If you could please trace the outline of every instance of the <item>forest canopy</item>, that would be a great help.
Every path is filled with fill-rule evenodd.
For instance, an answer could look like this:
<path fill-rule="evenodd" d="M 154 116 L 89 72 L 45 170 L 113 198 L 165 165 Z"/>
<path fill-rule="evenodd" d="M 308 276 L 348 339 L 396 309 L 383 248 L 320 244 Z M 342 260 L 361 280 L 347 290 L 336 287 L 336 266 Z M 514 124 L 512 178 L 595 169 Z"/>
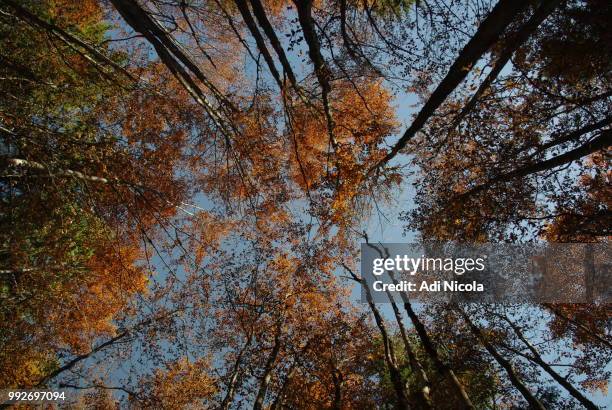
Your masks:
<path fill-rule="evenodd" d="M 605 0 L 81 0 L 0 0 L 0 388 L 65 390 L 74 408 L 389 409 L 605 408 L 611 401 L 612 315 L 607 300 L 595 300 L 594 293 L 610 294 L 612 281 L 585 284 L 589 304 L 418 304 L 406 297 L 391 304 L 357 303 L 353 290 L 361 286 L 359 244 L 385 242 L 384 227 L 396 227 L 414 242 L 608 244 L 612 230 L 612 29 L 612 2 Z M 569 255 L 580 268 L 611 267 L 586 247 L 583 254 Z"/>

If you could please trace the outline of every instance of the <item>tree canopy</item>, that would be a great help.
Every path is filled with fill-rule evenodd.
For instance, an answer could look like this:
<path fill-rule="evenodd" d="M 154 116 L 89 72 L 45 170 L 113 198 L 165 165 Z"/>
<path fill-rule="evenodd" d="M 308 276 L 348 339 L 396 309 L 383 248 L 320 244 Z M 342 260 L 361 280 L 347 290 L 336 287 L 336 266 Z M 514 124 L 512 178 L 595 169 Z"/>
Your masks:
<path fill-rule="evenodd" d="M 404 232 L 418 240 L 469 243 L 608 243 L 612 227 L 611 151 L 612 137 L 612 3 L 604 0 L 266 0 L 0 0 L 0 388 L 67 389 L 75 406 L 86 408 L 350 409 L 597 408 L 609 401 L 612 317 L 607 300 L 585 304 L 418 304 L 406 297 L 392 304 L 356 303 L 353 290 L 365 281 L 358 271 L 360 242 L 370 243 L 372 221 L 384 221 L 397 209 Z M 575 255 L 581 264 L 595 264 L 593 254 Z"/>

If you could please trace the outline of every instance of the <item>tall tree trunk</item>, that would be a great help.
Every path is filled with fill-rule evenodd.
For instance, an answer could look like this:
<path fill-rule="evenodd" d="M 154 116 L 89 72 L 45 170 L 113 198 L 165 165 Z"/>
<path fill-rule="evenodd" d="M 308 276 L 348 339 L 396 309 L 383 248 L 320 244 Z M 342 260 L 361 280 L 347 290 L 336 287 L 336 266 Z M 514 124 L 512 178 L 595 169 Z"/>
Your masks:
<path fill-rule="evenodd" d="M 331 91 L 330 79 L 331 75 L 330 71 L 321 53 L 321 46 L 315 29 L 315 25 L 312 16 L 312 0 L 294 0 L 297 10 L 299 20 L 305 40 L 308 46 L 308 53 L 315 69 L 315 74 L 322 90 L 322 99 L 325 117 L 326 117 L 327 129 L 331 144 L 335 150 L 337 147 L 337 142 L 333 134 L 334 124 L 333 115 L 331 109 L 331 102 L 329 98 Z"/>
<path fill-rule="evenodd" d="M 280 42 L 273 27 L 268 19 L 263 5 L 260 0 L 250 0 L 253 12 L 260 26 L 263 30 L 276 53 L 290 82 L 295 89 L 299 91 L 297 80 Z"/>
<path fill-rule="evenodd" d="M 509 324 L 517 336 L 527 347 L 530 351 L 532 355 L 530 358 L 533 362 L 537 364 L 545 371 L 556 381 L 563 387 L 586 408 L 590 410 L 597 410 L 598 408 L 594 403 L 587 398 L 563 377 L 556 372 L 553 368 L 544 361 L 536 348 L 526 339 L 518 326 L 514 323 L 505 315 L 498 315 L 501 317 Z"/>
<path fill-rule="evenodd" d="M 401 316 L 399 309 L 395 301 L 389 291 L 386 292 L 391 302 L 394 313 L 400 332 L 406 353 L 412 372 L 415 374 L 419 388 L 415 396 L 415 397 L 419 404 L 419 408 L 426 409 L 431 409 L 432 407 L 430 395 L 431 386 L 428 377 L 416 355 L 407 336 L 407 335 Z M 398 283 L 394 280 L 393 278 L 394 283 Z"/>
<path fill-rule="evenodd" d="M 332 369 L 332 379 L 334 386 L 334 397 L 332 405 L 332 410 L 341 410 L 342 406 L 342 390 L 343 376 L 341 372 L 333 366 Z"/>
<path fill-rule="evenodd" d="M 608 129 L 600 132 L 598 136 L 578 147 L 574 149 L 546 160 L 523 166 L 509 172 L 500 175 L 491 179 L 485 183 L 477 186 L 457 196 L 456 198 L 462 198 L 473 195 L 486 189 L 496 184 L 518 178 L 522 178 L 532 174 L 552 169 L 575 161 L 595 152 L 606 149 L 612 145 L 612 130 Z"/>
<path fill-rule="evenodd" d="M 277 70 L 273 59 L 269 51 L 266 46 L 265 41 L 260 33 L 248 7 L 246 0 L 234 0 L 235 3 L 248 29 L 255 40 L 257 46 L 264 58 L 273 77 L 282 91 L 283 87 L 283 83 Z"/>
<path fill-rule="evenodd" d="M 253 408 L 255 410 L 262 410 L 264 403 L 268 387 L 271 380 L 271 373 L 281 348 L 281 322 L 277 323 L 273 346 L 269 356 L 268 357 L 264 369 L 259 388 Z"/>
<path fill-rule="evenodd" d="M 57 26 L 43 20 L 23 7 L 20 6 L 19 3 L 12 0 L 0 0 L 0 2 L 8 5 L 16 12 L 16 16 L 29 24 L 43 29 L 69 46 L 74 50 L 80 54 L 90 62 L 96 65 L 99 63 L 106 65 L 121 73 L 132 81 L 139 81 L 134 76 L 95 47 L 89 44 L 77 37 L 69 33 Z"/>
<path fill-rule="evenodd" d="M 220 410 L 228 410 L 232 403 L 233 399 L 236 389 L 236 385 L 239 375 L 242 358 L 246 351 L 250 347 L 252 340 L 252 333 L 250 333 L 244 345 L 238 354 L 235 361 L 233 366 L 231 375 L 228 383 L 226 393 L 220 405 Z"/>
<path fill-rule="evenodd" d="M 578 139 L 583 135 L 587 134 L 587 133 L 596 131 L 612 123 L 612 116 L 608 114 L 608 116 L 599 121 L 592 123 L 561 136 L 555 135 L 553 134 L 552 138 L 549 142 L 545 143 L 538 147 L 538 149 L 532 156 L 543 152 L 544 151 L 562 144 L 567 142 L 574 141 Z"/>
<path fill-rule="evenodd" d="M 107 178 L 84 174 L 81 172 L 68 169 L 61 169 L 51 170 L 46 166 L 38 162 L 15 158 L 6 158 L 1 161 L 8 167 L 18 168 L 22 168 L 38 172 L 45 172 L 49 173 L 49 176 L 66 177 L 72 177 L 86 181 L 107 184 L 112 181 Z M 112 179 L 113 182 L 121 182 L 116 179 Z"/>
<path fill-rule="evenodd" d="M 142 328 L 147 326 L 157 320 L 165 319 L 179 311 L 175 310 L 160 316 L 147 319 L 129 328 L 124 330 L 108 340 L 98 345 L 88 352 L 77 356 L 63 365 L 40 379 L 34 387 L 41 387 L 54 378 L 66 371 L 73 369 L 78 363 L 91 357 L 102 350 L 119 342 Z M 28 388 L 32 386 L 24 386 Z"/>
<path fill-rule="evenodd" d="M 510 60 L 515 51 L 534 33 L 541 24 L 563 0 L 544 0 L 538 9 L 537 8 L 529 20 L 514 33 L 508 37 L 504 48 L 495 62 L 493 67 L 472 97 L 453 121 L 453 128 L 474 108 L 478 100 L 490 86 Z"/>
<path fill-rule="evenodd" d="M 362 284 L 364 288 L 367 302 L 374 316 L 377 327 L 378 327 L 383 341 L 385 361 L 389 372 L 391 381 L 395 391 L 398 403 L 398 407 L 402 409 L 408 409 L 410 408 L 407 397 L 404 383 L 403 383 L 400 372 L 397 366 L 394 349 L 392 344 L 383 318 L 375 304 L 368 286 L 364 279 L 360 278 L 347 266 L 343 265 L 346 270 L 350 273 L 354 280 Z"/>
<path fill-rule="evenodd" d="M 177 42 L 172 38 L 168 34 L 135 0 L 110 0 L 113 5 L 128 25 L 137 32 L 141 33 L 155 49 L 160 59 L 185 89 L 199 105 L 203 107 L 209 116 L 228 138 L 230 133 L 227 129 L 221 113 L 213 105 L 205 93 L 189 73 L 190 71 L 224 106 L 236 111 L 235 107 L 219 91 L 208 79 Z"/>
<path fill-rule="evenodd" d="M 271 407 L 272 410 L 279 410 L 282 408 L 284 397 L 290 382 L 297 370 L 297 363 L 294 362 L 291 367 L 287 374 L 279 391 Z"/>
<path fill-rule="evenodd" d="M 503 357 L 493 346 L 482 333 L 482 332 L 471 320 L 464 310 L 458 306 L 454 304 L 453 309 L 458 312 L 468 326 L 470 330 L 483 345 L 489 353 L 506 372 L 512 385 L 519 391 L 529 404 L 531 409 L 546 410 L 543 405 L 530 391 L 520 379 L 510 362 Z"/>
<path fill-rule="evenodd" d="M 415 329 L 425 351 L 431 360 L 439 374 L 446 378 L 455 392 L 460 403 L 460 408 L 465 409 L 475 409 L 471 401 L 467 392 L 451 368 L 442 361 L 424 325 L 420 320 L 413 309 L 408 297 L 402 292 L 403 304 L 406 311 Z"/>
<path fill-rule="evenodd" d="M 412 306 L 405 292 L 400 292 L 404 307 L 415 329 L 425 351 L 432 361 L 438 373 L 448 380 L 455 391 L 461 403 L 462 408 L 469 409 L 473 409 L 474 407 L 467 393 L 453 371 L 441 360 L 435 347 L 425 327 L 412 308 Z M 386 248 L 384 254 L 379 248 L 369 243 L 368 236 L 364 234 L 363 236 L 368 246 L 378 252 L 380 258 L 387 258 L 390 256 Z M 386 271 L 393 283 L 397 284 L 393 271 Z M 421 374 L 424 381 L 428 380 L 424 370 Z M 369 294 L 369 289 L 365 283 L 366 294 Z M 425 400 L 426 405 L 430 403 L 430 400 Z M 391 301 L 394 300 L 389 296 Z M 421 369 L 420 363 L 417 362 Z M 424 397 L 428 397 L 428 393 Z"/>
<path fill-rule="evenodd" d="M 487 17 L 480 25 L 475 33 L 462 50 L 444 78 L 433 92 L 412 123 L 388 154 L 368 171 L 368 174 L 383 166 L 396 156 L 422 128 L 435 111 L 465 78 L 481 57 L 492 45 L 496 43 L 503 32 L 527 6 L 530 2 L 523 0 L 500 0 Z"/>

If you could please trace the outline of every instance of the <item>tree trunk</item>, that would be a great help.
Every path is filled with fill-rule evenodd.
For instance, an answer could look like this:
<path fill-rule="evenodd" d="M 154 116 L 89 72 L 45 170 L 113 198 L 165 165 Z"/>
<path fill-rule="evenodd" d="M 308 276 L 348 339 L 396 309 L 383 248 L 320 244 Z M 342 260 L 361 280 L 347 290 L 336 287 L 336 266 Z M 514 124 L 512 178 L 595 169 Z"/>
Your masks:
<path fill-rule="evenodd" d="M 451 368 L 442 361 L 424 325 L 420 320 L 414 311 L 406 295 L 402 291 L 402 297 L 404 300 L 404 307 L 413 324 L 425 351 L 432 361 L 438 373 L 447 379 L 455 391 L 460 401 L 460 407 L 464 409 L 474 409 L 474 406 L 471 401 L 467 392 Z"/>
<path fill-rule="evenodd" d="M 507 173 L 500 175 L 491 179 L 485 183 L 477 186 L 457 196 L 459 198 L 470 196 L 482 191 L 495 184 L 512 180 L 513 179 L 526 177 L 532 174 L 548 170 L 573 162 L 597 151 L 605 149 L 612 145 L 612 130 L 604 130 L 599 135 L 588 142 L 574 149 L 543 161 L 530 164 L 524 166 Z"/>
<path fill-rule="evenodd" d="M 264 368 L 264 372 L 262 376 L 259 388 L 254 405 L 253 410 L 262 410 L 264 404 L 265 398 L 267 391 L 271 378 L 271 373 L 274 368 L 274 364 L 277 358 L 280 351 L 281 345 L 281 326 L 280 321 L 277 325 L 277 327 L 274 339 L 274 343 L 271 351 L 268 357 Z"/>
<path fill-rule="evenodd" d="M 364 288 L 367 302 L 374 316 L 376 325 L 379 329 L 383 341 L 385 362 L 389 371 L 390 376 L 397 398 L 399 408 L 408 410 L 410 408 L 406 394 L 405 387 L 398 368 L 397 368 L 394 349 L 388 334 L 384 320 L 375 304 L 374 304 L 370 290 L 364 280 L 360 278 L 345 265 L 343 266 L 357 282 L 361 283 Z"/>
<path fill-rule="evenodd" d="M 370 173 L 383 166 L 398 154 L 425 124 L 435 111 L 464 79 L 481 57 L 497 41 L 508 25 L 514 21 L 517 15 L 525 9 L 529 2 L 524 0 L 500 0 L 495 6 L 491 12 L 478 28 L 476 32 L 462 50 L 444 78 L 433 92 L 410 126 L 386 156 L 367 172 Z"/>
<path fill-rule="evenodd" d="M 273 77 L 282 91 L 283 88 L 283 84 L 279 74 L 274 63 L 274 61 L 267 48 L 265 42 L 258 29 L 245 0 L 234 0 L 235 3 L 248 29 L 255 40 L 257 46 L 264 58 Z"/>
<path fill-rule="evenodd" d="M 293 376 L 297 370 L 297 363 L 294 362 L 289 371 L 271 407 L 272 410 L 280 410 L 283 404 L 285 393 Z"/>
<path fill-rule="evenodd" d="M 400 330 L 400 332 L 408 360 L 412 371 L 416 376 L 419 389 L 415 396 L 419 404 L 419 408 L 426 409 L 431 409 L 432 407 L 430 395 L 431 386 L 428 377 L 416 355 L 408 339 L 406 331 L 402 321 L 401 315 L 398 307 L 389 291 L 386 292 L 391 302 L 395 317 Z M 393 278 L 394 283 L 398 283 L 394 280 Z"/>
<path fill-rule="evenodd" d="M 560 375 L 549 365 L 544 361 L 537 350 L 524 336 L 516 324 L 515 324 L 504 314 L 502 317 L 511 327 L 519 339 L 525 344 L 532 354 L 531 360 L 538 365 L 544 370 L 556 381 L 563 387 L 586 408 L 590 410 L 597 410 L 598 408 L 594 403 L 587 398 L 570 383 Z"/>
<path fill-rule="evenodd" d="M 253 12 L 260 26 L 268 38 L 279 59 L 284 70 L 290 82 L 296 90 L 299 90 L 296 78 L 280 42 L 270 22 L 267 17 L 265 10 L 260 0 L 250 0 Z"/>
<path fill-rule="evenodd" d="M 540 6 L 533 14 L 529 20 L 507 39 L 506 44 L 504 48 L 498 57 L 493 67 L 485 79 L 481 84 L 475 93 L 453 121 L 453 127 L 456 127 L 461 120 L 474 108 L 478 100 L 489 87 L 509 61 L 516 50 L 536 31 L 539 26 L 552 12 L 559 4 L 563 0 L 544 0 Z"/>
<path fill-rule="evenodd" d="M 308 46 L 308 54 L 314 66 L 317 79 L 322 89 L 322 99 L 325 117 L 326 117 L 327 129 L 331 143 L 334 149 L 338 147 L 333 133 L 334 123 L 329 96 L 331 91 L 330 78 L 330 71 L 320 51 L 321 48 L 312 17 L 312 0 L 294 0 L 297 10 L 299 20 L 305 40 Z"/>
<path fill-rule="evenodd" d="M 243 347 L 238 354 L 236 358 L 228 384 L 226 393 L 220 405 L 220 410 L 227 410 L 231 405 L 236 388 L 236 384 L 238 379 L 242 357 L 250 345 L 252 340 L 252 332 L 248 338 Z"/>
<path fill-rule="evenodd" d="M 497 362 L 507 373 L 510 381 L 519 391 L 529 404 L 531 409 L 546 410 L 542 403 L 535 397 L 523 383 L 515 371 L 511 363 L 502 356 L 501 355 L 486 338 L 481 331 L 470 319 L 463 309 L 455 305 L 453 307 L 462 317 L 470 330 L 483 345 L 485 348 Z"/>
<path fill-rule="evenodd" d="M 332 369 L 332 378 L 334 385 L 334 397 L 332 405 L 332 410 L 341 410 L 342 406 L 342 387 L 343 377 L 342 373 L 334 367 Z"/>
<path fill-rule="evenodd" d="M 470 409 L 474 408 L 469 396 L 452 370 L 445 364 L 441 360 L 428 334 L 426 329 L 414 311 L 407 296 L 404 292 L 400 292 L 404 307 L 414 327 L 426 353 L 430 358 L 439 374 L 447 379 L 455 391 L 461 403 L 461 408 Z M 370 244 L 367 235 L 364 235 L 364 238 L 369 247 L 377 251 L 381 258 L 389 258 L 388 252 L 385 248 L 385 254 L 378 248 Z M 386 271 L 393 283 L 397 284 L 393 271 Z M 369 289 L 364 282 L 367 296 L 369 293 Z M 423 372 L 424 380 L 428 380 L 426 374 Z M 425 400 L 426 406 L 429 400 Z"/>

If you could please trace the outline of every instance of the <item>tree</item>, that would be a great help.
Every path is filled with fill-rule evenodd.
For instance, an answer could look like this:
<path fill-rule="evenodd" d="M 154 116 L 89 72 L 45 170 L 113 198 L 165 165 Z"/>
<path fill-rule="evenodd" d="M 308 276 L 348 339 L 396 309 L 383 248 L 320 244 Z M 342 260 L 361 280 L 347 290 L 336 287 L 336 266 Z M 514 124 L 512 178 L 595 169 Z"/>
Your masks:
<path fill-rule="evenodd" d="M 404 214 L 407 227 L 428 240 L 482 242 L 589 242 L 584 254 L 565 253 L 546 272 L 546 279 L 563 277 L 562 261 L 572 258 L 588 271 L 585 296 L 605 301 L 591 273 L 606 262 L 591 250 L 607 243 L 609 231 L 610 60 L 609 3 L 598 0 L 484 1 L 351 1 L 171 0 L 87 1 L 78 7 L 68 2 L 0 0 L 0 241 L 1 384 L 6 387 L 62 387 L 78 395 L 75 404 L 97 408 L 391 408 L 596 407 L 591 391 L 605 391 L 609 377 L 609 310 L 606 304 L 552 304 L 509 306 L 419 305 L 405 294 L 385 309 L 368 297 L 364 305 L 354 305 L 351 285 L 364 283 L 356 270 L 358 240 L 376 248 L 364 228 L 375 215 L 381 220 L 408 180 L 415 181 L 414 208 Z M 414 114 L 404 130 L 401 120 L 408 116 L 403 100 L 415 98 Z"/>

